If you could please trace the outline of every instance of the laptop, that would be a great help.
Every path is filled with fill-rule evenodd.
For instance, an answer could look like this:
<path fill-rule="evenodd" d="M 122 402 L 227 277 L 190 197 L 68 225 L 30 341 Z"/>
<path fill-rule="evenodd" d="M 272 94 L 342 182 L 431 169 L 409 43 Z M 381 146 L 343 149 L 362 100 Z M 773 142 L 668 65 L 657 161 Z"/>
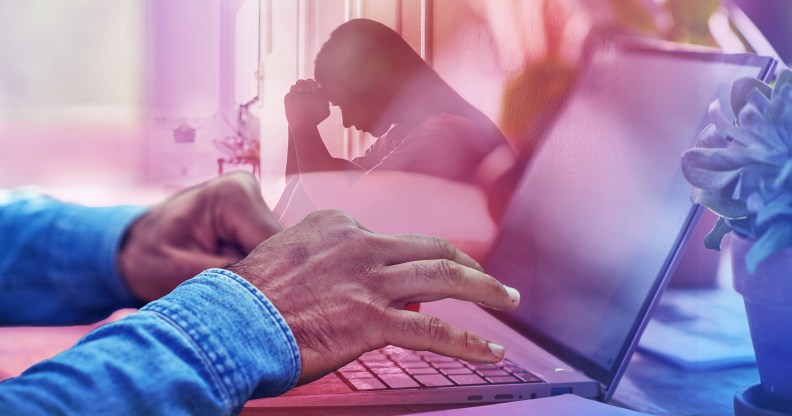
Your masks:
<path fill-rule="evenodd" d="M 774 66 L 774 60 L 754 55 L 726 55 L 714 51 L 600 34 L 589 39 L 579 79 L 524 173 L 504 216 L 498 235 L 484 265 L 486 271 L 522 293 L 521 305 L 515 311 L 499 312 L 451 299 L 422 305 L 422 311 L 505 345 L 507 357 L 499 364 L 480 364 L 393 347 L 367 353 L 345 367 L 313 383 L 295 389 L 279 397 L 249 401 L 247 408 L 266 407 L 350 406 L 401 404 L 473 404 L 537 398 L 569 393 L 605 401 L 613 395 L 660 294 L 671 275 L 679 253 L 700 212 L 690 201 L 690 188 L 681 174 L 680 154 L 694 145 L 700 131 L 708 122 L 707 109 L 712 99 L 721 98 L 727 108 L 731 82 L 743 76 L 766 78 Z"/>

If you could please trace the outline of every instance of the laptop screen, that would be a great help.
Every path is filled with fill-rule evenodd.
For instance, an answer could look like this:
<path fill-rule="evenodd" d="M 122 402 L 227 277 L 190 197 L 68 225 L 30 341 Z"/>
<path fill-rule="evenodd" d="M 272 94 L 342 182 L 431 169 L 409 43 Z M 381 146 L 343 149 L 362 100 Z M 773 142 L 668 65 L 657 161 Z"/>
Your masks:
<path fill-rule="evenodd" d="M 522 292 L 521 306 L 515 311 L 495 314 L 563 360 L 609 387 L 632 351 L 645 316 L 658 292 L 696 212 L 690 200 L 690 187 L 681 174 L 680 153 L 694 145 L 699 132 L 708 124 L 707 106 L 718 97 L 728 109 L 731 83 L 741 77 L 758 77 L 768 70 L 771 60 L 750 55 L 725 55 L 717 53 L 672 51 L 605 39 L 591 43 L 585 69 L 528 167 L 506 213 L 497 240 L 486 262 L 486 271 Z"/>

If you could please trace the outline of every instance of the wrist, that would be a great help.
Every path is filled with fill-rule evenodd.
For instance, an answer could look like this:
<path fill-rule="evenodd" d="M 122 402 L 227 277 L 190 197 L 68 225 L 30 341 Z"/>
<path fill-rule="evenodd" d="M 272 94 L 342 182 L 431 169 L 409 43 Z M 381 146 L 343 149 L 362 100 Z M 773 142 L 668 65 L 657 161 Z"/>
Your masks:
<path fill-rule="evenodd" d="M 197 347 L 203 351 L 202 356 L 230 395 L 235 407 L 252 398 L 276 396 L 294 387 L 301 372 L 300 354 L 294 335 L 279 311 L 258 289 L 235 273 L 221 269 L 209 269 L 182 284 L 163 298 L 145 306 L 142 311 L 153 311 L 167 315 L 174 324 L 182 328 L 184 333 L 192 339 Z"/>
<path fill-rule="evenodd" d="M 141 306 L 138 299 L 131 293 L 128 283 L 122 275 L 119 255 L 123 241 L 131 225 L 145 213 L 146 208 L 133 206 L 97 207 L 87 207 L 76 205 L 68 205 L 53 225 L 52 259 L 53 263 L 50 273 L 59 277 L 60 282 L 75 282 L 74 286 L 66 284 L 62 288 L 63 292 L 69 292 L 75 305 L 83 304 L 87 307 L 100 304 L 106 304 L 116 308 L 133 306 L 137 307 Z M 79 249 L 75 250 L 75 241 L 79 241 Z"/>

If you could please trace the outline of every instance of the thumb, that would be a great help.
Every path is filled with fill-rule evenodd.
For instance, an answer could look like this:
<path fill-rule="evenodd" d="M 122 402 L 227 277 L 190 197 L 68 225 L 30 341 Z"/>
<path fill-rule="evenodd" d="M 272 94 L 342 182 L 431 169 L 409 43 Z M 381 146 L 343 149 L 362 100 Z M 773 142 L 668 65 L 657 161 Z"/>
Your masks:
<path fill-rule="evenodd" d="M 251 204 L 233 204 L 231 209 L 222 211 L 226 213 L 226 221 L 228 238 L 249 253 L 262 242 L 271 236 L 283 230 L 282 226 L 276 217 L 262 199 Z"/>

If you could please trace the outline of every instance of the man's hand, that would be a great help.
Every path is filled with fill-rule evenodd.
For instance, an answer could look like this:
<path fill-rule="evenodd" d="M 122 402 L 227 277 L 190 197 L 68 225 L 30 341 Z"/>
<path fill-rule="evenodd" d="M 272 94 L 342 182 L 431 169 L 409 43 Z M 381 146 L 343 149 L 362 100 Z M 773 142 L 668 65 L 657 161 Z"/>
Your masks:
<path fill-rule="evenodd" d="M 319 93 L 319 87 L 317 82 L 311 79 L 306 80 L 298 80 L 295 84 L 291 86 L 290 91 L 284 98 L 284 102 L 287 121 L 290 126 L 310 127 L 317 126 L 330 115 L 329 103 L 326 98 Z"/>
<path fill-rule="evenodd" d="M 475 362 L 497 362 L 504 356 L 503 348 L 467 331 L 452 327 L 437 318 L 403 309 L 407 303 L 432 301 L 450 297 L 480 303 L 489 307 L 507 310 L 518 306 L 519 293 L 485 274 L 476 262 L 443 239 L 416 235 L 379 235 L 366 229 L 345 213 L 338 211 L 320 211 L 310 215 L 301 222 L 262 243 L 247 257 L 229 268 L 255 285 L 271 300 L 290 326 L 300 348 L 302 367 L 300 383 L 312 381 L 348 363 L 364 352 L 391 345 L 417 350 L 426 350 Z"/>
<path fill-rule="evenodd" d="M 251 174 L 236 172 L 220 177 L 180 193 L 153 208 L 133 224 L 128 231 L 118 257 L 120 271 L 133 295 L 144 301 L 155 300 L 172 291 L 178 284 L 208 268 L 219 267 L 241 258 L 270 236 L 283 229 L 262 198 L 258 184 Z"/>

